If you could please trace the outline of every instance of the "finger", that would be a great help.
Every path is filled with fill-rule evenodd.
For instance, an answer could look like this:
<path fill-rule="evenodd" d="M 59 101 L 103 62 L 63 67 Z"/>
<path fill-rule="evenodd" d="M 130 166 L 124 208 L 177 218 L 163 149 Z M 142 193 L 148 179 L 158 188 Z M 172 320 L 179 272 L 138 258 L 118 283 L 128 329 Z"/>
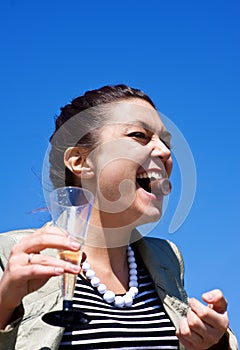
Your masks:
<path fill-rule="evenodd" d="M 36 233 L 24 238 L 12 248 L 12 254 L 18 254 L 24 252 L 29 253 L 33 253 L 31 252 L 37 253 L 47 248 L 59 249 L 67 249 L 76 251 L 80 249 L 80 244 L 75 240 L 70 237 L 71 236 L 67 237 L 64 235 L 57 234 L 57 238 L 55 234 L 44 233 L 38 234 Z"/>
<path fill-rule="evenodd" d="M 204 322 L 205 322 L 209 325 L 219 330 L 220 333 L 226 330 L 228 325 L 228 318 L 227 313 L 221 314 L 220 314 L 210 307 L 203 304 L 195 298 L 191 298 L 189 301 L 189 305 L 190 305 L 192 311 Z"/>
<path fill-rule="evenodd" d="M 70 237 L 70 235 L 74 241 L 75 239 L 73 235 L 72 234 L 72 237 L 68 231 L 67 231 L 59 227 L 55 226 L 45 226 L 47 227 L 42 227 L 42 228 L 35 231 L 36 234 L 43 234 L 43 233 L 60 236 Z"/>
<path fill-rule="evenodd" d="M 193 330 L 189 327 L 188 321 L 185 317 L 180 320 L 178 331 L 177 329 L 176 334 L 180 341 L 187 349 L 191 349 L 191 350 L 195 349 L 195 345 L 198 345 L 203 343 L 203 338 Z"/>
<path fill-rule="evenodd" d="M 57 268 L 63 269 L 65 273 L 66 272 L 72 273 L 76 274 L 79 273 L 81 269 L 80 265 L 73 263 L 73 261 L 68 261 L 41 254 L 33 254 L 30 265 L 34 265 L 51 266 Z"/>
<path fill-rule="evenodd" d="M 220 290 L 216 289 L 205 293 L 202 295 L 202 299 L 209 304 L 209 306 L 219 313 L 225 313 L 227 309 L 227 305 L 228 305 L 227 301 L 224 297 L 222 292 Z"/>
<path fill-rule="evenodd" d="M 19 266 L 17 269 L 15 274 L 11 274 L 11 283 L 15 283 L 16 289 L 21 286 L 25 286 L 24 285 L 27 281 L 34 280 L 39 280 L 43 278 L 47 280 L 51 277 L 56 276 L 62 275 L 65 272 L 63 267 L 55 266 L 33 265 L 28 265 L 24 266 Z"/>
<path fill-rule="evenodd" d="M 47 226 L 36 230 L 31 236 L 35 234 L 48 234 L 62 236 L 68 236 L 69 234 L 63 230 L 58 227 L 54 226 Z"/>
<path fill-rule="evenodd" d="M 202 346 L 204 343 L 207 349 L 208 348 L 212 345 L 217 343 L 221 337 L 223 333 L 223 330 L 219 330 L 218 328 L 215 328 L 207 323 L 202 321 L 192 310 L 189 310 L 187 315 L 187 319 L 188 323 L 190 329 L 202 337 L 203 341 L 203 342 Z"/>
<path fill-rule="evenodd" d="M 66 235 L 66 234 L 63 230 L 56 226 L 45 226 L 41 228 L 36 230 L 35 232 L 38 233 L 49 233 L 59 235 Z"/>
<path fill-rule="evenodd" d="M 213 345 L 218 343 L 220 338 L 222 337 L 222 333 L 220 333 L 218 329 L 214 328 L 203 322 L 199 319 L 195 313 L 190 310 L 187 315 L 185 319 L 180 321 L 179 329 L 176 333 L 180 341 L 188 350 L 203 349 L 208 349 Z"/>
<path fill-rule="evenodd" d="M 204 322 L 197 316 L 195 312 L 194 312 L 190 309 L 187 314 L 187 321 L 190 329 L 199 335 L 199 336 L 204 337 L 205 334 L 210 332 L 212 329 L 212 327 L 206 323 Z"/>

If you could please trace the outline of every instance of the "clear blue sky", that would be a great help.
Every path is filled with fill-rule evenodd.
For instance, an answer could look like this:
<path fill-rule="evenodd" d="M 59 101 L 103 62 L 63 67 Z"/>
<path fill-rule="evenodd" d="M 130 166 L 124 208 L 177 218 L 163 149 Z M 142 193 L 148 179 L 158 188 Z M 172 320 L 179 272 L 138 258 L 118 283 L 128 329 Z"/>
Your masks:
<path fill-rule="evenodd" d="M 168 234 L 168 228 L 179 197 L 179 171 L 176 165 L 173 175 L 173 189 L 166 215 L 152 234 L 173 240 L 180 247 L 186 263 L 186 287 L 190 295 L 200 298 L 202 292 L 217 287 L 223 290 L 229 302 L 229 313 L 231 325 L 240 340 L 240 289 L 239 256 L 240 252 L 239 205 L 240 193 L 239 189 L 240 169 L 239 159 L 240 79 L 240 24 L 240 1 L 160 1 L 110 1 L 50 0 L 33 1 L 27 0 L 1 0 L 0 9 L 1 62 L 0 68 L 1 134 L 0 142 L 1 156 L 1 215 L 0 232 L 25 227 L 40 226 L 46 218 L 45 213 L 31 214 L 32 210 L 44 206 L 41 184 L 42 162 L 54 124 L 54 116 L 59 112 L 59 108 L 86 90 L 99 87 L 105 84 L 125 83 L 142 89 L 151 96 L 160 111 L 169 117 L 179 128 L 187 140 L 193 154 L 197 171 L 197 190 L 193 206 L 183 225 L 173 234 Z"/>

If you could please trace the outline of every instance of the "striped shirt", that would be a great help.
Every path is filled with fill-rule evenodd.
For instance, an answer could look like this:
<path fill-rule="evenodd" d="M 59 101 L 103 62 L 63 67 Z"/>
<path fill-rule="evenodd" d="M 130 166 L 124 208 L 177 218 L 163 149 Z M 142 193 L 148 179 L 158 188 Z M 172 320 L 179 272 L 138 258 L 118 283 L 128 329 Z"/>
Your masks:
<path fill-rule="evenodd" d="M 90 316 L 91 320 L 89 324 L 82 326 L 79 330 L 69 331 L 65 331 L 60 345 L 59 350 L 76 349 L 92 349 L 97 350 L 101 349 L 144 350 L 151 349 L 178 350 L 178 340 L 175 334 L 175 329 L 166 312 L 155 290 L 151 279 L 143 264 L 137 259 L 138 273 L 139 293 L 135 298 L 132 306 L 124 308 L 117 308 L 105 302 L 102 297 L 91 284 L 79 275 L 76 283 L 74 297 L 74 308 L 78 308 Z"/>

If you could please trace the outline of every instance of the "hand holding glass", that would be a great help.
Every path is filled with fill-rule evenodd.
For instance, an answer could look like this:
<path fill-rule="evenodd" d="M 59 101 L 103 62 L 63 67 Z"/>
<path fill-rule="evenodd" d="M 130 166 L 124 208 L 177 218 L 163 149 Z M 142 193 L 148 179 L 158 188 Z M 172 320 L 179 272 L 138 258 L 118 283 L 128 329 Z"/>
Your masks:
<path fill-rule="evenodd" d="M 65 250 L 58 251 L 59 258 L 74 264 L 80 264 L 82 257 L 82 249 L 84 244 L 94 197 L 92 193 L 82 188 L 69 186 L 56 189 L 50 195 L 50 210 L 54 225 L 60 228 L 66 235 L 70 235 L 72 238 L 80 243 L 81 247 L 80 251 L 76 252 Z M 42 319 L 47 323 L 53 325 L 72 329 L 77 328 L 81 325 L 89 322 L 89 317 L 79 310 L 72 309 L 72 301 L 76 279 L 76 275 L 69 273 L 65 273 L 63 276 L 62 288 L 63 298 L 63 310 L 55 311 L 45 314 Z"/>

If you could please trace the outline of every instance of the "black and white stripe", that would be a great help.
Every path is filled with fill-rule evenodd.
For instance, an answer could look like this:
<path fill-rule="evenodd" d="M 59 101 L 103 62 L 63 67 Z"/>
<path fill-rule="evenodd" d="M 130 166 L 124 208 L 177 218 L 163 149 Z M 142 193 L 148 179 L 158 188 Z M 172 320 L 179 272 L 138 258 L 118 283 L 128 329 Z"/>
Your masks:
<path fill-rule="evenodd" d="M 79 330 L 73 331 L 65 331 L 62 340 L 59 350 L 76 349 L 92 349 L 96 350 L 103 349 L 114 349 L 131 350 L 136 349 L 140 350 L 155 349 L 160 349 L 169 350 L 178 349 L 178 340 L 175 334 L 175 328 L 166 313 L 160 300 L 157 295 L 150 277 L 141 262 L 137 260 L 138 268 L 139 293 L 135 298 L 132 307 L 126 308 L 117 308 L 108 304 L 103 300 L 101 295 L 90 285 L 90 283 L 80 276 L 77 279 L 74 297 L 74 307 L 79 308 L 90 316 L 91 321 L 88 325 L 82 326 Z"/>

